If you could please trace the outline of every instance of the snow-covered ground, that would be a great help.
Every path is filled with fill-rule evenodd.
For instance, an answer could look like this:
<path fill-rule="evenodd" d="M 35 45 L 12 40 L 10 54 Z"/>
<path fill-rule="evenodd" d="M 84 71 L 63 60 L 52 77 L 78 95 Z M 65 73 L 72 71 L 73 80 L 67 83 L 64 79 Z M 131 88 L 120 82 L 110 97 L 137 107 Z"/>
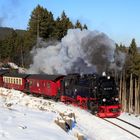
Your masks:
<path fill-rule="evenodd" d="M 121 129 L 112 125 L 105 121 L 97 117 L 92 115 L 87 111 L 74 107 L 70 105 L 66 105 L 60 102 L 56 102 L 49 100 L 45 100 L 40 98 L 32 97 L 31 95 L 27 95 L 19 91 L 6 89 L 4 88 L 0 88 L 0 140 L 63 140 L 61 139 L 70 140 L 77 140 L 77 132 L 83 134 L 86 140 L 137 140 L 139 139 Z M 67 132 L 62 129 L 56 124 L 54 120 L 60 117 L 60 113 L 64 113 L 63 112 L 67 113 L 74 112 L 75 114 L 75 118 L 73 118 L 73 123 L 72 128 Z M 140 116 L 136 117 L 133 115 L 129 115 L 126 113 L 122 113 L 120 117 L 125 120 L 138 126 L 140 126 Z M 137 130 L 136 134 L 140 136 L 140 130 Z M 125 124 L 124 127 L 128 127 Z"/>

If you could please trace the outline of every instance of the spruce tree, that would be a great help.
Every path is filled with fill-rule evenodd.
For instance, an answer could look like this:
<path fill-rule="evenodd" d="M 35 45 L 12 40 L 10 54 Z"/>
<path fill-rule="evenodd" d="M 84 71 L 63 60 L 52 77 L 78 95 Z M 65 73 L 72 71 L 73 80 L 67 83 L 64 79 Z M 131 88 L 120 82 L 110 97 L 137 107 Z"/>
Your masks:
<path fill-rule="evenodd" d="M 86 29 L 87 31 L 88 28 L 86 24 L 84 24 L 84 27 L 83 25 L 82 29 Z"/>
<path fill-rule="evenodd" d="M 127 76 L 128 77 L 130 77 L 130 74 L 133 74 L 133 76 L 139 76 L 140 74 L 140 54 L 138 53 L 137 46 L 135 40 L 136 39 L 132 39 L 132 41 L 128 50 L 128 51 L 125 64 L 125 68 Z"/>
<path fill-rule="evenodd" d="M 54 24 L 54 21 L 53 14 L 47 10 L 48 9 L 41 7 L 43 6 L 38 5 L 32 12 L 31 17 L 29 21 L 28 30 L 32 36 L 33 37 L 37 37 L 37 36 L 47 39 L 52 37 L 53 28 Z"/>
<path fill-rule="evenodd" d="M 68 30 L 68 29 L 72 29 L 73 28 L 73 24 L 72 23 L 65 13 L 64 10 L 61 15 L 60 20 L 58 23 L 59 25 L 58 24 L 59 32 L 59 39 L 60 39 L 66 35 Z"/>
<path fill-rule="evenodd" d="M 82 25 L 79 20 L 77 20 L 75 26 L 75 28 L 78 28 L 82 30 L 83 29 Z"/>

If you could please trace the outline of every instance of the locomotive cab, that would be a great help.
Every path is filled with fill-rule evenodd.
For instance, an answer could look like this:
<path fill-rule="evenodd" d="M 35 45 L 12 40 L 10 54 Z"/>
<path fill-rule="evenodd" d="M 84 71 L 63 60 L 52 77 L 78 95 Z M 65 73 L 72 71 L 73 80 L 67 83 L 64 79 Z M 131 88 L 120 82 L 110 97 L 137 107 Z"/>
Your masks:
<path fill-rule="evenodd" d="M 69 103 L 67 102 L 71 103 L 76 102 L 76 93 L 75 86 L 77 83 L 79 78 L 79 74 L 70 74 L 62 79 L 64 80 L 62 81 L 61 82 L 61 101 L 64 102 Z"/>

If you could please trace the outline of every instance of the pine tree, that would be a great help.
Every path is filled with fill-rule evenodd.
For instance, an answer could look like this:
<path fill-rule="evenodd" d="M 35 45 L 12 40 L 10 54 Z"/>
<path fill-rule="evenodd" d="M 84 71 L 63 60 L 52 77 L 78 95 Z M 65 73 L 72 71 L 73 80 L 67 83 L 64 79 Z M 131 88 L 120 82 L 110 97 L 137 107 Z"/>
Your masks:
<path fill-rule="evenodd" d="M 52 34 L 54 25 L 54 21 L 53 14 L 50 12 L 45 8 L 44 8 L 39 5 L 32 11 L 31 17 L 29 21 L 28 30 L 32 36 L 37 37 L 37 36 L 47 39 L 52 37 Z"/>
<path fill-rule="evenodd" d="M 136 39 L 132 39 L 132 41 L 128 50 L 128 53 L 126 59 L 125 67 L 127 75 L 127 77 L 129 77 L 131 73 L 132 74 L 135 76 L 139 76 L 140 74 L 140 54 L 138 53 L 137 46 L 135 40 Z"/>
<path fill-rule="evenodd" d="M 72 29 L 73 28 L 73 24 L 72 23 L 65 13 L 64 10 L 61 15 L 58 27 L 59 29 L 59 37 L 60 39 L 66 35 L 68 30 L 68 29 Z"/>
<path fill-rule="evenodd" d="M 78 28 L 82 30 L 83 29 L 82 25 L 79 20 L 77 20 L 75 26 L 75 28 Z"/>
<path fill-rule="evenodd" d="M 88 30 L 88 28 L 86 24 L 83 24 L 85 25 L 81 28 L 84 29 Z"/>
<path fill-rule="evenodd" d="M 129 48 L 128 52 L 132 57 L 137 54 L 138 50 L 137 52 L 137 46 L 135 40 L 136 39 L 132 39 L 132 41 Z"/>

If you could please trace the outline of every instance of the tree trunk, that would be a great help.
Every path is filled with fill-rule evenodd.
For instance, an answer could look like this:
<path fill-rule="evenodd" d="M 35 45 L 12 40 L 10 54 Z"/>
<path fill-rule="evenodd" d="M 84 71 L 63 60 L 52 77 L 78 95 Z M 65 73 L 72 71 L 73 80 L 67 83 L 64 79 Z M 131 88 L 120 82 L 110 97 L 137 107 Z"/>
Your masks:
<path fill-rule="evenodd" d="M 123 87 L 122 82 L 123 84 L 123 77 L 121 72 L 120 82 L 119 89 L 119 97 L 121 105 L 122 103 L 122 97 L 123 91 Z"/>
<path fill-rule="evenodd" d="M 126 104 L 127 106 L 126 101 L 127 103 L 126 96 L 126 85 L 125 74 L 123 72 L 121 87 L 122 85 L 122 99 L 121 104 L 122 102 L 122 109 L 125 113 L 127 111 L 127 107 Z"/>
<path fill-rule="evenodd" d="M 138 99 L 138 83 L 136 79 L 135 80 L 135 94 L 134 92 L 135 96 L 134 109 L 134 113 L 137 114 L 138 112 L 138 105 L 137 107 Z"/>
<path fill-rule="evenodd" d="M 139 116 L 140 114 L 140 76 L 138 79 L 138 87 L 137 100 L 138 98 L 137 103 L 137 109 Z"/>
<path fill-rule="evenodd" d="M 132 75 L 131 73 L 130 80 L 130 84 L 129 97 L 129 113 L 133 113 L 133 82 Z"/>

